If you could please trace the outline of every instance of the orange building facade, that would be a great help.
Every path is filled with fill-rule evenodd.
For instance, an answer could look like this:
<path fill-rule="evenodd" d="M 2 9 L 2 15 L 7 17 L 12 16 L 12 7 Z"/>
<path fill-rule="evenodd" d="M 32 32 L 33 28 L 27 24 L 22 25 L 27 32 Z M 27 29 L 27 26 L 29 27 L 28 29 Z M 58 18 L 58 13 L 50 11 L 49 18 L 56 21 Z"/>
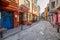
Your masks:
<path fill-rule="evenodd" d="M 8 25 L 10 26 L 13 24 L 13 28 L 17 27 L 18 25 L 17 16 L 18 18 L 18 0 L 17 1 L 15 0 L 16 1 L 11 0 L 7 1 L 8 0 L 0 0 L 1 1 L 0 4 L 0 10 L 6 11 L 13 12 L 14 15 L 13 16 L 14 18 L 13 19 L 13 23 L 11 23 L 11 25 Z M 7 22 L 10 20 L 7 21 L 6 19 L 6 26 L 7 25 L 9 24 Z M 11 17 L 12 18 L 10 15 L 11 18 L 10 18 L 12 21 Z M 5 27 L 6 29 L 7 26 Z M 7 12 L 7 14 L 8 14 L 8 13 Z M 9 12 L 9 14 L 10 14 L 10 13 Z"/>

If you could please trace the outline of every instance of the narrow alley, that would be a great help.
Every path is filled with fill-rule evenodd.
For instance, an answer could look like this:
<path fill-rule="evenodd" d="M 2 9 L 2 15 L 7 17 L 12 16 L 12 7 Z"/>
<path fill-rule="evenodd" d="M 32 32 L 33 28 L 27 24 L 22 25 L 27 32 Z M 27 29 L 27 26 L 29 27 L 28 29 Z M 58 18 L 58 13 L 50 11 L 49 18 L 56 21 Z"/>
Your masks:
<path fill-rule="evenodd" d="M 49 22 L 45 21 L 41 21 L 33 25 L 31 25 L 32 27 L 20 32 L 6 38 L 3 40 L 59 40 L 60 35 L 58 35 L 60 34 L 56 32 L 56 28 L 53 28 L 53 27 Z M 58 38 L 58 36 L 59 36 L 59 37 Z"/>
<path fill-rule="evenodd" d="M 60 40 L 60 0 L 0 0 L 0 40 Z"/>

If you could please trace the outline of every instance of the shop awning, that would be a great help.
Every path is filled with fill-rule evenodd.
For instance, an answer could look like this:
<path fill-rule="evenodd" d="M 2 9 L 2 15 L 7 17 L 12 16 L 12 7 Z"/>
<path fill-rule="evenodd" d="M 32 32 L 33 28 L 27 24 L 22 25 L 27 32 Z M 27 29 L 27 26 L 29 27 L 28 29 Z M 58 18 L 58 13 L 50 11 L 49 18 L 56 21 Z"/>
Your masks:
<path fill-rule="evenodd" d="M 19 12 L 28 12 L 29 8 L 24 5 L 21 5 L 19 8 Z"/>
<path fill-rule="evenodd" d="M 57 13 L 57 10 L 56 9 L 52 9 L 51 11 L 50 9 L 50 13 Z"/>

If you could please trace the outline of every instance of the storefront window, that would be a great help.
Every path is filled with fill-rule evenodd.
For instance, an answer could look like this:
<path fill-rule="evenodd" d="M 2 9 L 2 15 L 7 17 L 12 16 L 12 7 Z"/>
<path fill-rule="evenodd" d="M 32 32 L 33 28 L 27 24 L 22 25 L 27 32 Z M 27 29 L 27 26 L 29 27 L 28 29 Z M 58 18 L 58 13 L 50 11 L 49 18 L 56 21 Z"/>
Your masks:
<path fill-rule="evenodd" d="M 28 14 L 26 12 L 25 16 L 26 18 L 24 19 L 28 20 Z"/>
<path fill-rule="evenodd" d="M 26 14 L 26 18 L 28 19 L 28 14 Z"/>
<path fill-rule="evenodd" d="M 24 20 L 28 19 L 25 17 L 27 16 L 26 13 L 24 13 L 23 20 Z"/>
<path fill-rule="evenodd" d="M 29 19 L 31 19 L 31 14 L 29 14 Z"/>

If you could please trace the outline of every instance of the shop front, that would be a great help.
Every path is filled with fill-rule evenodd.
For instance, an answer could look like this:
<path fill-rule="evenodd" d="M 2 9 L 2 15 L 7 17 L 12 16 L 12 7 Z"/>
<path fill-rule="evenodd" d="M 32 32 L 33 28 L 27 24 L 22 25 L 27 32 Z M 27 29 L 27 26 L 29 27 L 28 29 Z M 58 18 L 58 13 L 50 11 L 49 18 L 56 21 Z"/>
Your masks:
<path fill-rule="evenodd" d="M 52 17 L 51 15 L 51 22 L 53 25 L 53 26 L 57 28 L 57 32 L 59 32 L 60 24 L 60 10 L 58 9 L 57 9 L 52 12 L 51 13 Z"/>
<path fill-rule="evenodd" d="M 37 15 L 35 14 L 33 14 L 33 22 L 36 22 L 37 20 Z"/>
<path fill-rule="evenodd" d="M 13 28 L 17 27 L 17 17 L 14 16 L 17 15 L 18 15 L 18 9 L 17 11 L 18 7 L 17 4 L 11 1 L 9 3 L 7 0 L 8 4 L 7 6 L 3 5 L 6 3 L 3 1 L 2 0 L 3 4 L 0 5 L 1 6 L 0 10 L 1 14 L 1 25 L 4 29 L 5 28 L 9 30 L 9 29 L 13 29 Z"/>
<path fill-rule="evenodd" d="M 54 27 L 56 25 L 57 19 L 57 11 L 56 10 L 52 10 L 50 13 L 51 17 L 51 22 L 53 25 Z"/>
<path fill-rule="evenodd" d="M 57 26 L 57 32 L 59 32 L 60 26 L 60 6 L 58 6 L 57 9 L 57 24 L 56 22 Z"/>
<path fill-rule="evenodd" d="M 14 26 L 14 12 L 10 11 L 8 11 L 4 10 L 6 11 L 2 10 L 1 13 L 2 13 L 1 16 L 1 25 L 3 28 L 12 29 Z"/>
<path fill-rule="evenodd" d="M 32 24 L 33 18 L 32 20 L 33 17 L 31 12 L 29 12 L 28 17 L 28 23 L 29 25 Z"/>
<path fill-rule="evenodd" d="M 35 22 L 35 15 L 33 13 L 33 22 Z"/>
<path fill-rule="evenodd" d="M 28 9 L 25 5 L 21 5 L 19 8 L 19 25 L 24 24 L 22 25 L 28 24 L 28 13 L 29 7 Z"/>
<path fill-rule="evenodd" d="M 57 20 L 58 22 L 58 26 L 60 29 L 60 5 L 57 10 L 58 10 L 57 18 L 58 17 L 57 19 L 59 20 Z"/>

